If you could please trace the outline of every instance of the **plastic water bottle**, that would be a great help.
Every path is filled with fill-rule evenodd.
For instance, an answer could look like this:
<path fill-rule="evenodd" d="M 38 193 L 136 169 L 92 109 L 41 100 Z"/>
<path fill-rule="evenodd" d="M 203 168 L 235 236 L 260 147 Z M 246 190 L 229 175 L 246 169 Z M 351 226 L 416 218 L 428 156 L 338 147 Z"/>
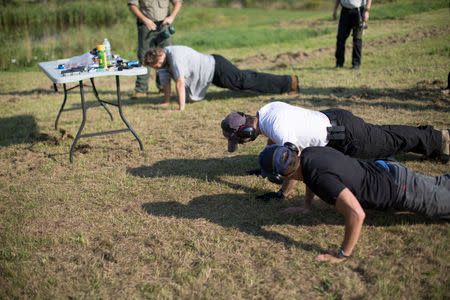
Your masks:
<path fill-rule="evenodd" d="M 105 47 L 105 50 L 106 58 L 108 62 L 112 62 L 112 59 L 111 46 L 107 38 L 105 38 L 103 43 Z"/>

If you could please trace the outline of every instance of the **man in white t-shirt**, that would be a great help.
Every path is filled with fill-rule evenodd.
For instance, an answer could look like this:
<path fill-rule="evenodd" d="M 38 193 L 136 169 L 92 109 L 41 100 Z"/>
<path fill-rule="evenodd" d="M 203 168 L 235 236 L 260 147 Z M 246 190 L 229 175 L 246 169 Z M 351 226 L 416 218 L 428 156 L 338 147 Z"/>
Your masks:
<path fill-rule="evenodd" d="M 151 67 L 157 70 L 160 83 L 163 87 L 165 103 L 162 105 L 167 106 L 169 102 L 171 91 L 170 80 L 175 79 L 179 105 L 179 111 L 184 110 L 186 93 L 187 92 L 190 99 L 194 101 L 198 101 L 203 99 L 211 83 L 219 87 L 231 89 L 231 90 L 257 93 L 290 94 L 299 93 L 299 86 L 298 77 L 294 75 L 277 75 L 257 72 L 250 70 L 240 70 L 229 61 L 220 55 L 212 54 L 203 54 L 198 52 L 191 48 L 184 46 L 170 46 L 163 48 L 151 48 L 147 53 L 144 60 L 144 65 Z"/>
<path fill-rule="evenodd" d="M 247 115 L 241 112 L 232 112 L 221 123 L 223 134 L 228 140 L 228 152 L 235 152 L 238 145 L 255 140 L 258 135 L 262 134 L 268 138 L 267 145 L 276 144 L 282 145 L 287 142 L 293 143 L 301 149 L 312 146 L 328 146 L 355 158 L 372 159 L 386 158 L 402 152 L 412 152 L 422 154 L 426 157 L 439 157 L 445 164 L 449 159 L 449 130 L 436 130 L 431 126 L 421 126 L 417 127 L 401 125 L 373 125 L 365 122 L 348 111 L 341 109 L 330 109 L 322 111 L 316 111 L 294 106 L 281 102 L 273 102 L 264 106 L 258 111 L 256 116 Z"/>
<path fill-rule="evenodd" d="M 365 24 L 369 19 L 369 13 L 372 0 L 335 0 L 335 4 L 333 14 L 333 19 L 336 20 L 338 6 L 341 5 L 342 7 L 339 19 L 336 48 L 335 56 L 336 58 L 336 68 L 342 68 L 345 60 L 345 43 L 351 31 L 353 36 L 352 67 L 353 70 L 358 70 L 361 63 L 362 49 L 362 37 L 364 30 Z"/>

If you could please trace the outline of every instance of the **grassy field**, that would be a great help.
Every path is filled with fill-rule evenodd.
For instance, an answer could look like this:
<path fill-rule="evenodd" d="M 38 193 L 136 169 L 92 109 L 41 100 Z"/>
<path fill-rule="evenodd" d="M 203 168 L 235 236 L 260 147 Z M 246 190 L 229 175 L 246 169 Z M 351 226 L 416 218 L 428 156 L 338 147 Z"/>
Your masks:
<path fill-rule="evenodd" d="M 219 123 L 230 111 L 238 110 L 253 114 L 264 104 L 278 100 L 312 109 L 344 108 L 372 123 L 381 124 L 433 125 L 440 129 L 450 127 L 450 96 L 445 91 L 450 63 L 450 25 L 448 8 L 423 11 L 411 10 L 400 18 L 373 18 L 364 36 L 363 61 L 360 71 L 350 71 L 350 47 L 345 68 L 334 70 L 335 22 L 331 21 L 331 11 L 308 12 L 217 9 L 204 10 L 206 16 L 221 14 L 221 19 L 206 17 L 205 23 L 188 31 L 178 30 L 173 43 L 187 44 L 208 53 L 220 53 L 241 67 L 279 74 L 297 74 L 301 81 L 301 95 L 247 95 L 211 87 L 204 101 L 187 104 L 185 113 L 171 113 L 157 105 L 163 102 L 154 85 L 147 99 L 130 100 L 135 78 L 121 78 L 125 115 L 143 141 L 145 150 L 140 152 L 138 144 L 130 133 L 81 139 L 71 165 L 68 152 L 81 120 L 80 110 L 63 112 L 57 132 L 53 123 L 64 95 L 53 92 L 51 82 L 36 66 L 20 71 L 0 72 L 0 298 L 96 298 L 286 299 L 448 299 L 450 295 L 450 228 L 448 223 L 410 213 L 368 211 L 362 234 L 351 259 L 339 265 L 314 262 L 314 256 L 328 249 L 338 248 L 343 238 L 344 220 L 337 211 L 320 200 L 315 200 L 313 212 L 305 216 L 286 216 L 281 211 L 286 207 L 304 202 L 304 186 L 298 186 L 298 194 L 284 201 L 261 203 L 254 197 L 279 188 L 260 177 L 246 175 L 246 171 L 257 167 L 257 156 L 266 142 L 262 138 L 240 147 L 236 153 L 228 154 Z M 228 25 L 251 33 L 256 44 L 198 46 L 188 33 L 220 36 Z M 418 155 L 404 154 L 396 158 L 412 169 L 428 175 L 438 175 L 450 172 L 450 165 L 422 159 Z M 115 119 L 111 122 L 103 108 L 89 109 L 85 133 L 122 128 L 118 113 L 112 108 Z M 112 77 L 95 80 L 101 97 L 114 100 L 115 86 Z M 275 40 L 278 31 L 297 33 L 312 30 L 321 34 Z M 68 107 L 79 108 L 79 95 L 74 91 L 68 98 Z M 199 16 L 202 10 L 186 8 L 186 15 Z M 268 43 L 257 41 L 259 32 L 267 32 Z M 88 92 L 88 104 L 94 104 L 95 98 Z M 118 46 L 120 38 L 113 36 L 111 43 Z M 217 31 L 208 30 L 210 22 L 215 23 Z M 376 16 L 378 7 L 375 1 L 371 12 Z M 174 98 L 169 108 L 178 107 Z"/>
<path fill-rule="evenodd" d="M 0 14 L 0 70 L 16 71 L 36 67 L 37 62 L 53 60 L 63 57 L 73 57 L 89 51 L 106 38 L 111 42 L 113 53 L 118 54 L 130 59 L 136 58 L 137 31 L 134 18 L 125 4 L 119 6 L 114 0 L 100 0 L 95 2 L 84 0 L 74 0 L 60 6 L 57 1 L 49 0 L 45 4 L 38 1 L 19 0 L 20 4 L 5 5 Z M 194 7 L 187 3 L 173 24 L 176 29 L 174 41 L 179 44 L 190 45 L 200 51 L 242 48 L 258 49 L 270 45 L 284 43 L 294 45 L 304 45 L 312 38 L 336 32 L 336 23 L 331 21 L 332 6 L 329 0 L 321 0 L 273 1 L 273 5 L 282 2 L 290 10 L 267 10 L 271 13 L 265 13 L 260 9 L 238 9 L 226 7 L 211 8 L 212 0 L 204 0 L 204 5 L 196 0 Z M 405 18 L 413 14 L 448 7 L 447 1 L 441 0 L 424 1 L 408 0 L 384 1 L 381 5 L 377 0 L 377 8 L 371 12 L 371 20 L 387 20 Z M 323 6 L 328 6 L 328 10 L 316 11 L 293 9 L 311 2 L 316 2 Z M 321 21 L 320 27 L 317 23 L 312 23 L 311 20 Z M 251 1 L 241 0 L 251 6 Z M 269 1 L 258 2 L 264 4 Z"/>

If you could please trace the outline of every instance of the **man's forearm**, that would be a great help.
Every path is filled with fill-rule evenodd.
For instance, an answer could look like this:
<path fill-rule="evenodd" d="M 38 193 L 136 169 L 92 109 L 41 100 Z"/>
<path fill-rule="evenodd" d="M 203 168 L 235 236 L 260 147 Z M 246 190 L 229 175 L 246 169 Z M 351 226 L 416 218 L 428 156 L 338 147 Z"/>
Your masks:
<path fill-rule="evenodd" d="M 312 202 L 314 198 L 314 194 L 310 188 L 305 184 L 305 190 L 306 188 L 305 195 L 305 208 L 311 209 L 312 205 Z"/>
<path fill-rule="evenodd" d="M 169 80 L 169 83 L 163 86 L 164 96 L 164 103 L 168 103 L 170 102 L 171 90 L 171 85 Z"/>
<path fill-rule="evenodd" d="M 288 196 L 292 191 L 294 189 L 295 185 L 298 181 L 294 179 L 288 179 L 290 180 L 285 179 L 283 182 L 281 190 L 282 190 L 284 196 Z"/>
<path fill-rule="evenodd" d="M 182 4 L 182 2 L 176 2 L 174 5 L 174 7 L 171 14 L 170 15 L 171 18 L 175 19 L 175 18 L 179 12 L 181 8 Z"/>
<path fill-rule="evenodd" d="M 336 0 L 335 2 L 334 11 L 336 12 L 338 7 L 340 3 L 340 0 Z"/>
<path fill-rule="evenodd" d="M 180 76 L 180 77 L 176 79 L 177 97 L 178 95 L 179 109 L 181 111 L 183 111 L 185 107 L 185 84 L 184 77 Z"/>
<path fill-rule="evenodd" d="M 341 247 L 344 251 L 346 255 L 350 255 L 352 253 L 355 246 L 359 238 L 365 217 L 365 213 L 362 208 L 357 199 L 351 191 L 346 187 L 338 196 L 336 202 L 336 209 L 344 215 L 345 221 L 345 229 L 344 240 Z"/>
<path fill-rule="evenodd" d="M 129 4 L 128 6 L 130 11 L 139 19 L 143 21 L 147 18 L 145 17 L 137 6 L 132 4 Z"/>

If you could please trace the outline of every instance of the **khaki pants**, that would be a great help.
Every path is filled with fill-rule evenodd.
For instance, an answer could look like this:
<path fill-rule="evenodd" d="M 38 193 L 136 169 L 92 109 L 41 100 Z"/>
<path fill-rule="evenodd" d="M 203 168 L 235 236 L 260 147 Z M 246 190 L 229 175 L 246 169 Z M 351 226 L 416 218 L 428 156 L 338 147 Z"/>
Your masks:
<path fill-rule="evenodd" d="M 157 30 L 150 30 L 141 22 L 137 22 L 138 34 L 138 49 L 137 53 L 138 57 L 140 63 L 143 64 L 144 59 L 147 52 L 150 48 L 155 47 L 160 47 L 162 48 L 171 45 L 171 40 L 170 35 L 168 29 L 168 25 L 161 25 L 161 22 L 156 22 L 157 26 Z M 137 76 L 135 91 L 145 93 L 148 91 L 148 85 L 150 74 L 150 68 L 148 68 L 147 74 Z M 166 39 L 165 36 L 170 36 Z"/>

